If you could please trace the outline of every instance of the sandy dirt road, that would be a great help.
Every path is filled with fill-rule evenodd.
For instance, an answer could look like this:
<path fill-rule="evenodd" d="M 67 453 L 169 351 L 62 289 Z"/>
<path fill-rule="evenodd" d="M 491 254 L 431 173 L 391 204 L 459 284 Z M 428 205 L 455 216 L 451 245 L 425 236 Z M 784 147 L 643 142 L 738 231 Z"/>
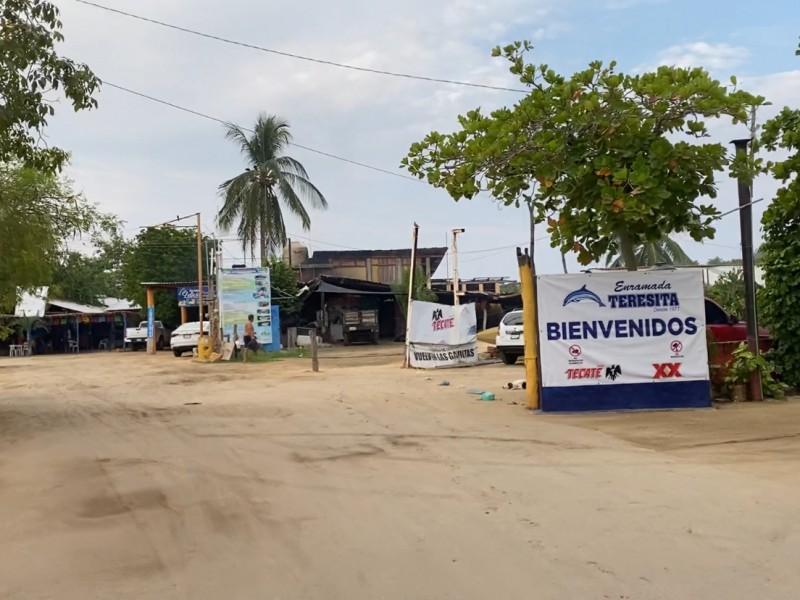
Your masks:
<path fill-rule="evenodd" d="M 0 361 L 0 598 L 18 600 L 239 599 L 580 599 L 797 598 L 799 594 L 800 403 L 690 412 L 556 417 L 531 414 L 522 409 L 523 392 L 499 392 L 500 383 L 520 376 L 521 369 L 502 365 L 429 373 L 401 370 L 387 357 L 322 361 L 323 373 L 311 374 L 305 361 L 215 366 L 139 353 Z M 484 403 L 465 393 L 472 386 L 489 386 L 500 398 Z"/>

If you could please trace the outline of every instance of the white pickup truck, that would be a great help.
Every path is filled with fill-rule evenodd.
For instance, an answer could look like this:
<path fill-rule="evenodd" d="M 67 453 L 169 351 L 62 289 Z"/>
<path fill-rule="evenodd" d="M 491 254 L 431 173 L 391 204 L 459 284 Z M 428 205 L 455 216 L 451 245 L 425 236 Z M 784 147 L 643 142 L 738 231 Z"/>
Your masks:
<path fill-rule="evenodd" d="M 147 333 L 148 325 L 147 321 L 141 321 L 137 327 L 130 327 L 126 329 L 125 340 L 125 344 L 130 346 L 132 350 L 136 350 L 140 347 L 146 347 L 148 337 Z M 157 350 L 161 350 L 165 348 L 168 337 L 168 333 L 161 321 L 154 321 L 156 345 Z"/>

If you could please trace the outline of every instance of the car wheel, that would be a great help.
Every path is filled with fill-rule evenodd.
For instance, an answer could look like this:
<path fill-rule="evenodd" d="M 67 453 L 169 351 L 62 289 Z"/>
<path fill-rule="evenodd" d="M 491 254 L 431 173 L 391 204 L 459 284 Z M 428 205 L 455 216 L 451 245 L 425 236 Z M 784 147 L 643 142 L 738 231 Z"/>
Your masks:
<path fill-rule="evenodd" d="M 174 356 L 179 358 L 180 357 L 181 357 L 183 353 L 182 351 L 178 349 L 174 349 L 173 352 Z"/>
<path fill-rule="evenodd" d="M 156 345 L 157 350 L 159 350 L 159 351 L 164 349 L 164 339 L 163 337 L 159 337 L 159 338 Z"/>
<path fill-rule="evenodd" d="M 509 365 L 517 364 L 518 355 L 505 352 L 506 351 L 501 351 L 500 356 L 504 364 Z"/>

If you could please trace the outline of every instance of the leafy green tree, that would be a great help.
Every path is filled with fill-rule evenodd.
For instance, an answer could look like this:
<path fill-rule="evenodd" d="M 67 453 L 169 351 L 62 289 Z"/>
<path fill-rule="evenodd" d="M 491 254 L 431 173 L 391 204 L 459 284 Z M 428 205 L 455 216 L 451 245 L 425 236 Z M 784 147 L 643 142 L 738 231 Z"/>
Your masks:
<path fill-rule="evenodd" d="M 0 162 L 18 161 L 25 165 L 46 172 L 53 172 L 61 168 L 67 160 L 67 154 L 63 149 L 39 145 L 48 118 L 54 115 L 59 93 L 63 95 L 76 111 L 96 107 L 97 103 L 92 96 L 101 84 L 88 67 L 57 55 L 56 45 L 63 41 L 59 11 L 53 3 L 42 0 L 4 0 L 0 6 Z"/>
<path fill-rule="evenodd" d="M 0 265 L 0 305 L 5 311 L 12 310 L 17 301 L 19 291 L 29 291 L 52 282 L 63 255 L 67 253 L 67 242 L 82 234 L 91 234 L 106 226 L 113 218 L 101 213 L 80 196 L 73 193 L 69 182 L 52 175 L 26 168 L 0 163 Z"/>
<path fill-rule="evenodd" d="M 644 243 L 635 248 L 635 253 L 638 267 L 649 267 L 664 263 L 679 266 L 684 266 L 696 264 L 685 252 L 678 242 L 666 235 L 657 240 L 649 241 Z M 624 259 L 622 255 L 617 255 L 609 254 L 606 258 L 606 265 L 613 268 L 619 268 L 624 266 Z"/>
<path fill-rule="evenodd" d="M 697 241 L 714 236 L 713 221 L 718 212 L 712 205 L 698 202 L 702 196 L 716 197 L 716 174 L 731 163 L 724 144 L 701 142 L 709 136 L 706 120 L 726 116 L 736 123 L 746 122 L 749 107 L 760 104 L 763 99 L 724 86 L 701 68 L 658 67 L 657 71 L 634 76 L 617 73 L 615 63 L 592 62 L 587 69 L 567 78 L 542 65 L 527 64 L 524 55 L 532 46 L 518 42 L 492 52 L 509 60 L 511 70 L 531 92 L 510 108 L 502 108 L 486 116 L 479 108 L 459 117 L 460 130 L 450 134 L 433 132 L 412 146 L 403 163 L 411 173 L 448 192 L 456 200 L 473 197 L 485 190 L 507 205 L 519 204 L 537 180 L 532 199 L 537 209 L 536 222 L 547 221 L 553 247 L 576 252 L 581 265 L 599 261 L 610 253 L 621 253 L 628 269 L 637 269 L 636 248 L 675 232 L 686 232 Z"/>
<path fill-rule="evenodd" d="M 123 296 L 146 308 L 146 291 L 141 282 L 194 282 L 197 278 L 197 257 L 196 234 L 193 229 L 179 228 L 166 226 L 145 229 L 131 242 L 125 254 L 121 271 Z M 180 323 L 180 315 L 175 290 L 155 290 L 155 317 L 170 326 Z M 204 248 L 209 248 L 210 240 L 205 239 Z"/>
<path fill-rule="evenodd" d="M 768 150 L 773 151 L 780 149 L 789 152 L 787 159 L 768 164 L 768 168 L 773 176 L 784 184 L 777 192 L 775 198 L 762 217 L 764 242 L 760 250 L 764 272 L 764 287 L 761 298 L 765 324 L 770 327 L 776 344 L 775 359 L 781 369 L 783 379 L 789 385 L 800 386 L 800 347 L 797 342 L 800 338 L 800 178 L 800 110 L 784 108 L 779 115 L 765 124 L 760 143 Z"/>
<path fill-rule="evenodd" d="M 279 306 L 281 322 L 282 327 L 289 325 L 292 320 L 300 311 L 302 307 L 302 302 L 297 296 L 297 276 L 293 269 L 279 258 L 273 257 L 268 264 L 270 271 L 270 278 L 272 290 L 272 303 Z"/>
<path fill-rule="evenodd" d="M 432 290 L 427 287 L 427 275 L 423 269 L 417 267 L 415 275 L 415 282 L 412 299 L 417 300 L 431 302 L 436 302 L 438 298 L 437 294 Z M 395 295 L 396 300 L 400 306 L 404 316 L 407 316 L 407 308 L 409 289 L 410 269 L 405 269 L 400 279 L 392 284 L 391 288 Z"/>
<path fill-rule="evenodd" d="M 284 154 L 292 139 L 288 123 L 278 117 L 260 114 L 251 135 L 236 124 L 227 124 L 226 138 L 239 146 L 242 155 L 249 166 L 243 172 L 220 185 L 220 194 L 225 199 L 217 218 L 219 227 L 225 232 L 236 229 L 245 250 L 253 256 L 258 245 L 262 265 L 267 265 L 269 254 L 284 247 L 287 237 L 282 205 L 298 218 L 304 230 L 310 230 L 310 217 L 303 202 L 307 202 L 314 208 L 327 209 L 327 201 L 319 190 L 312 184 L 304 167 L 298 160 Z"/>
<path fill-rule="evenodd" d="M 706 288 L 706 296 L 714 300 L 727 311 L 731 314 L 741 317 L 745 314 L 745 296 L 744 275 L 742 269 L 733 269 L 717 278 L 715 282 Z"/>
<path fill-rule="evenodd" d="M 63 299 L 91 305 L 100 305 L 105 297 L 123 298 L 121 268 L 127 245 L 120 231 L 121 223 L 114 217 L 104 215 L 99 221 L 97 227 L 91 236 L 91 252 L 66 251 L 61 254 L 50 284 L 49 297 Z"/>

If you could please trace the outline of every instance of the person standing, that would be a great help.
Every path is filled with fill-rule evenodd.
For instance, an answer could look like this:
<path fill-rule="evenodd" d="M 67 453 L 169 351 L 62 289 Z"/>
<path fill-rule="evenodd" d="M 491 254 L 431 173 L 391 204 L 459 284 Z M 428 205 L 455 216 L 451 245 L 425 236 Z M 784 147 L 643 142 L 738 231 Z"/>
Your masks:
<path fill-rule="evenodd" d="M 251 345 L 257 342 L 254 325 L 254 315 L 250 314 L 244 328 L 243 345 L 243 362 L 247 362 L 248 353 L 251 348 Z"/>

